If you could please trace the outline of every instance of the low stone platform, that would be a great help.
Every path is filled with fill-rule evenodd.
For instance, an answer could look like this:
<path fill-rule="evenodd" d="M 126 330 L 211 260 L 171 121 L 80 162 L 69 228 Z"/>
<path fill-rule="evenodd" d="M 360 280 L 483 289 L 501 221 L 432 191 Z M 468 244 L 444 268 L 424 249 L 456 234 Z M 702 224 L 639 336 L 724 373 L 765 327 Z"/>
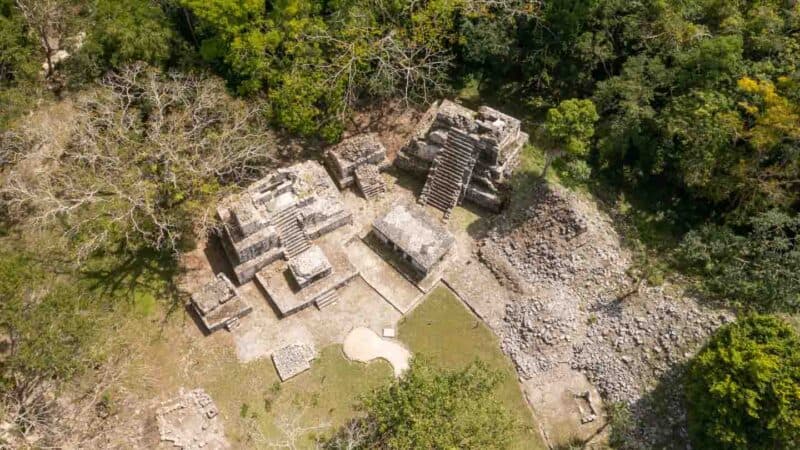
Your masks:
<path fill-rule="evenodd" d="M 221 450 L 231 448 L 225 439 L 223 430 L 218 417 L 218 411 L 212 399 L 201 389 L 192 390 L 187 392 L 182 389 L 178 397 L 163 404 L 156 412 L 156 417 L 160 437 L 162 441 L 170 442 L 176 447 L 186 450 L 202 449 L 207 450 Z"/>
<path fill-rule="evenodd" d="M 191 303 L 201 321 L 209 332 L 213 332 L 223 327 L 231 328 L 237 324 L 239 319 L 252 311 L 252 307 L 238 294 L 233 284 L 224 274 L 219 273 L 213 281 L 205 285 L 191 297 Z"/>
<path fill-rule="evenodd" d="M 315 242 L 326 256 L 331 267 L 330 274 L 302 288 L 297 283 L 287 262 L 279 260 L 264 268 L 256 274 L 256 280 L 266 293 L 270 302 L 274 305 L 282 317 L 290 315 L 310 306 L 318 299 L 322 298 L 332 290 L 341 288 L 358 275 L 358 271 L 350 262 L 336 237 L 330 236 Z"/>
<path fill-rule="evenodd" d="M 309 345 L 305 344 L 293 344 L 282 348 L 272 355 L 272 359 L 281 381 L 285 381 L 309 369 L 311 361 L 316 358 L 316 350 Z"/>

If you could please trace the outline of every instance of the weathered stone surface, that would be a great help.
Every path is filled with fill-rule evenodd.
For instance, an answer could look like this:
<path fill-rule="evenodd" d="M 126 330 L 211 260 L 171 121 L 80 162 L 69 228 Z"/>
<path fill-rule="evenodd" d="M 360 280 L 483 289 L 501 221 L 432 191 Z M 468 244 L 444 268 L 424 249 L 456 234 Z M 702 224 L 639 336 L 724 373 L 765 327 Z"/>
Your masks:
<path fill-rule="evenodd" d="M 179 396 L 172 400 L 163 404 L 156 412 L 156 417 L 161 440 L 170 442 L 176 447 L 186 450 L 221 450 L 231 448 L 225 439 L 223 430 L 218 415 L 218 411 L 212 399 L 201 389 L 196 389 L 188 392 L 181 389 Z"/>
<path fill-rule="evenodd" d="M 409 259 L 413 266 L 423 274 L 430 272 L 454 244 L 455 239 L 449 231 L 420 208 L 411 205 L 397 204 L 388 212 L 373 222 L 373 230 L 378 238 L 398 249 Z"/>
<path fill-rule="evenodd" d="M 248 281 L 263 267 L 283 257 L 286 253 L 276 225 L 280 213 L 294 206 L 303 232 L 308 238 L 313 239 L 352 222 L 352 215 L 344 206 L 339 191 L 323 166 L 313 161 L 307 161 L 284 169 L 280 169 L 250 186 L 246 191 L 223 200 L 218 208 L 218 215 L 223 225 L 221 235 L 223 246 L 233 268 L 238 282 L 243 283 Z"/>
<path fill-rule="evenodd" d="M 705 305 L 672 284 L 648 287 L 627 275 L 632 261 L 609 219 L 583 198 L 561 187 L 543 184 L 531 190 L 529 201 L 506 212 L 480 243 L 479 256 L 514 293 L 507 304 L 503 322 L 497 327 L 504 351 L 512 358 L 523 378 L 535 381 L 565 367 L 583 373 L 607 401 L 620 402 L 630 407 L 635 425 L 626 448 L 684 448 L 687 439 L 681 380 L 684 363 L 699 349 L 714 330 L 732 318 L 729 312 Z"/>
<path fill-rule="evenodd" d="M 433 164 L 441 158 L 442 150 L 453 130 L 459 130 L 469 135 L 476 142 L 477 156 L 466 183 L 466 194 L 459 201 L 464 199 L 493 210 L 498 210 L 505 204 L 509 188 L 509 177 L 518 163 L 520 151 L 528 139 L 528 135 L 520 130 L 520 121 L 491 108 L 483 106 L 476 112 L 448 100 L 444 100 L 431 106 L 410 139 L 398 154 L 395 163 L 401 169 L 420 174 L 427 174 Z"/>
<path fill-rule="evenodd" d="M 281 381 L 286 381 L 310 368 L 310 362 L 316 358 L 316 352 L 314 348 L 307 344 L 292 344 L 279 350 L 272 355 L 273 362 L 275 366 Z"/>
<path fill-rule="evenodd" d="M 342 247 L 342 243 L 334 233 L 316 241 L 331 267 L 329 274 L 300 287 L 292 280 L 293 276 L 286 273 L 292 270 L 288 267 L 293 261 L 287 262 L 283 260 L 279 260 L 261 269 L 255 276 L 256 281 L 266 293 L 269 300 L 282 317 L 288 316 L 308 307 L 331 291 L 343 287 L 359 274 L 349 260 Z"/>
<path fill-rule="evenodd" d="M 320 247 L 316 245 L 313 245 L 302 253 L 293 258 L 289 262 L 289 267 L 296 281 L 300 287 L 304 287 L 314 281 L 331 273 L 332 267 L 327 257 Z"/>
<path fill-rule="evenodd" d="M 325 159 L 331 170 L 338 185 L 343 188 L 351 185 L 354 180 L 355 170 L 362 165 L 370 164 L 382 169 L 388 166 L 386 149 L 375 134 L 362 134 L 347 139 L 325 152 Z"/>

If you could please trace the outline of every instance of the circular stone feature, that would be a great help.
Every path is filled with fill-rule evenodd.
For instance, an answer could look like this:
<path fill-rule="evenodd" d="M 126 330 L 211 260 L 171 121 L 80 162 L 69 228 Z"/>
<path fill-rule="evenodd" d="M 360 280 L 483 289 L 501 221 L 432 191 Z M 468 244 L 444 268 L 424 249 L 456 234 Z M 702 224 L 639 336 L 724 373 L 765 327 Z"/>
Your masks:
<path fill-rule="evenodd" d="M 387 339 L 382 338 L 368 328 L 359 327 L 352 330 L 347 336 L 344 341 L 343 346 L 344 353 L 349 359 L 366 363 L 378 358 L 384 359 L 390 363 L 394 370 L 395 377 L 401 376 L 409 367 L 409 361 L 411 354 L 407 349 L 397 342 Z"/>

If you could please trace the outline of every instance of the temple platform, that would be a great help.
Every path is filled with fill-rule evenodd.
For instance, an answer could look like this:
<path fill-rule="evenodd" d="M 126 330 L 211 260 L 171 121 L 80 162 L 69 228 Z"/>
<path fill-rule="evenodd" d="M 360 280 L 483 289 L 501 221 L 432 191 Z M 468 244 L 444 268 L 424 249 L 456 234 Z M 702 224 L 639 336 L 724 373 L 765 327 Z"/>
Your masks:
<path fill-rule="evenodd" d="M 310 306 L 318 301 L 323 301 L 331 292 L 344 286 L 359 274 L 358 270 L 352 265 L 342 247 L 341 238 L 337 232 L 314 242 L 324 254 L 330 266 L 330 272 L 325 276 L 314 281 L 302 288 L 296 280 L 288 262 L 282 259 L 276 261 L 257 272 L 255 276 L 256 281 L 267 295 L 268 299 L 282 317 L 290 315 Z"/>

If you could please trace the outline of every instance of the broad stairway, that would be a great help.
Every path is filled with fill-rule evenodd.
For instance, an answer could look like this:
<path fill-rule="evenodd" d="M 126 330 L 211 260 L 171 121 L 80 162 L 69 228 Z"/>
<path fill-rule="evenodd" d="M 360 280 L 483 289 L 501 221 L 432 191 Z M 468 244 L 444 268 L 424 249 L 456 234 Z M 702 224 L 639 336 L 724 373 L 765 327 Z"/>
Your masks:
<path fill-rule="evenodd" d="M 387 191 L 386 186 L 382 179 L 378 169 L 374 164 L 365 164 L 355 168 L 355 176 L 357 185 L 366 199 L 369 200 L 378 196 Z"/>
<path fill-rule="evenodd" d="M 421 195 L 419 201 L 423 206 L 428 204 L 444 212 L 444 219 L 448 220 L 453 209 L 463 198 L 476 161 L 473 140 L 469 135 L 460 130 L 454 128 L 448 131 L 448 137 L 444 147 L 437 157 L 430 171 Z"/>
<path fill-rule="evenodd" d="M 290 259 L 310 248 L 310 243 L 307 236 L 301 227 L 297 215 L 297 209 L 296 205 L 292 205 L 278 212 L 275 217 L 274 221 L 286 259 Z"/>

